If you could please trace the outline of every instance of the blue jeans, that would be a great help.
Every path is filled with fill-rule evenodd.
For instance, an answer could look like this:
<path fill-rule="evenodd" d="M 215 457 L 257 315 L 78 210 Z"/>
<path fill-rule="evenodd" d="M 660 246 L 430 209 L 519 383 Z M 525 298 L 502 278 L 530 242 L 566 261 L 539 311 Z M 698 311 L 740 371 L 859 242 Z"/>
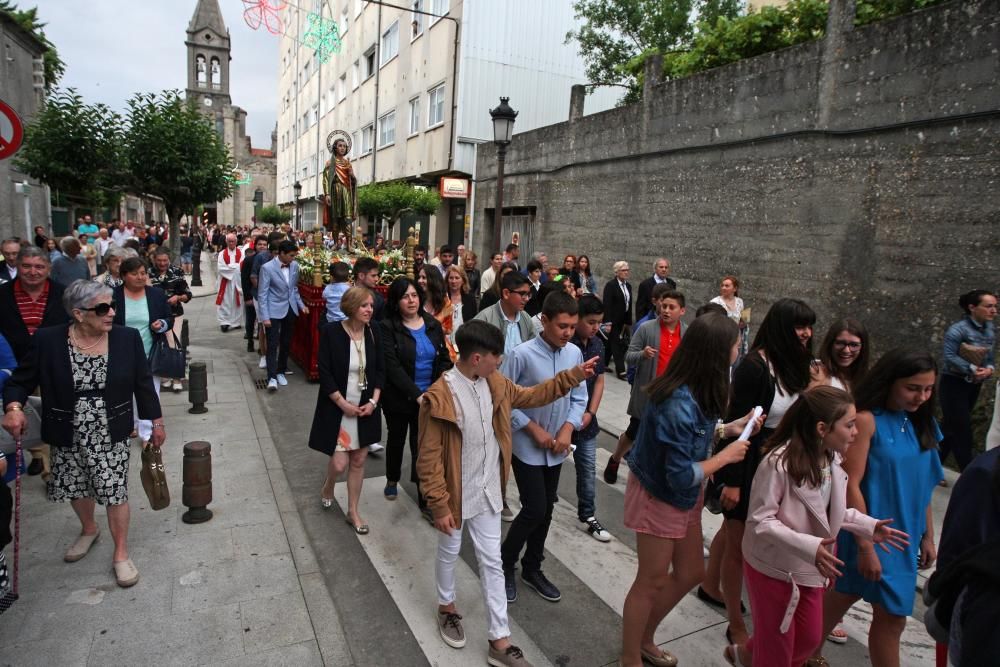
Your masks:
<path fill-rule="evenodd" d="M 580 519 L 584 520 L 595 515 L 595 491 L 596 437 L 576 442 L 577 447 L 573 455 L 576 472 L 576 491 L 578 499 L 578 515 Z"/>

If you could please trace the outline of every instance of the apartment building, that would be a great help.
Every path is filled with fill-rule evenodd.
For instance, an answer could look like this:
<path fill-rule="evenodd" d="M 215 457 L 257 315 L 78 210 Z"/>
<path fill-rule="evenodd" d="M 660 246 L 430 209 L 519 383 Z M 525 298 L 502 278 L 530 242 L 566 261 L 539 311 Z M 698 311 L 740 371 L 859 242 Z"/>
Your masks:
<path fill-rule="evenodd" d="M 467 243 L 474 232 L 472 187 L 477 150 L 495 151 L 489 112 L 504 95 L 518 112 L 515 133 L 566 120 L 572 85 L 587 83 L 576 45 L 565 43 L 565 35 L 575 24 L 571 0 L 404 0 L 381 2 L 366 0 L 300 0 L 300 5 L 283 11 L 284 33 L 280 39 L 278 127 L 278 202 L 295 205 L 294 184 L 302 186 L 299 207 L 302 228 L 310 229 L 321 223 L 322 170 L 329 157 L 325 139 L 334 129 L 348 132 L 353 140 L 350 156 L 359 185 L 400 179 L 447 193 L 435 216 L 406 216 L 391 235 L 398 239 L 409 225 L 420 222 L 421 242 L 431 245 Z M 309 11 L 336 22 L 341 48 L 324 63 L 317 51 L 304 45 L 310 28 Z M 612 107 L 619 93 L 613 89 L 599 88 L 587 98 L 587 114 Z M 369 234 L 384 230 L 370 220 Z"/>

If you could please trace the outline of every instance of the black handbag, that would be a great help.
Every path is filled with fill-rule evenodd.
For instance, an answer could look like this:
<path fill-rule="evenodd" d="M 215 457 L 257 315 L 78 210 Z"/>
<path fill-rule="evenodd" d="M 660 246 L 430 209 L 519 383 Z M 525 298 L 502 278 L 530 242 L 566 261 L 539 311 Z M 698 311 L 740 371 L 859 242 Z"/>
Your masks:
<path fill-rule="evenodd" d="M 165 334 L 158 335 L 152 346 L 149 357 L 149 363 L 152 375 L 158 377 L 174 379 L 183 379 L 185 375 L 186 360 L 185 353 L 173 336 L 173 332 L 168 330 Z M 173 347 L 169 342 L 173 340 Z"/>

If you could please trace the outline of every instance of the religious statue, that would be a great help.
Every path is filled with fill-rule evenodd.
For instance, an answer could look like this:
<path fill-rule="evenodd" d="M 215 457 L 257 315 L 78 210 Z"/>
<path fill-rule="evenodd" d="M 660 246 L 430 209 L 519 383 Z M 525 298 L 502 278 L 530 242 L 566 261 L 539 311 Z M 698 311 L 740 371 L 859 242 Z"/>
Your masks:
<path fill-rule="evenodd" d="M 350 135 L 342 130 L 336 130 L 327 137 L 327 146 L 333 157 L 328 161 L 323 171 L 324 213 L 324 227 L 335 232 L 350 231 L 358 217 L 357 204 L 357 180 L 354 174 L 352 165 L 347 156 L 351 148 Z"/>

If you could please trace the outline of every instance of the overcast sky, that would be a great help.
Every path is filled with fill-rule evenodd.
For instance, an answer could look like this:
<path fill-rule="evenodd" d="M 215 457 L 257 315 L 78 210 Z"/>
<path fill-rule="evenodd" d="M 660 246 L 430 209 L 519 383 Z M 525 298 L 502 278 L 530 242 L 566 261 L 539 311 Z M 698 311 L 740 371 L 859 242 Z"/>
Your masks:
<path fill-rule="evenodd" d="M 186 30 L 196 5 L 196 0 L 16 0 L 19 7 L 38 6 L 41 21 L 48 23 L 45 34 L 57 48 L 67 68 L 59 86 L 76 88 L 87 102 L 102 102 L 118 110 L 126 109 L 126 100 L 135 93 L 186 88 Z M 230 93 L 234 103 L 247 111 L 247 129 L 254 147 L 269 148 L 271 132 L 276 121 L 277 38 L 263 29 L 255 32 L 247 26 L 242 17 L 244 5 L 240 0 L 218 0 L 230 33 L 232 55 Z"/>

